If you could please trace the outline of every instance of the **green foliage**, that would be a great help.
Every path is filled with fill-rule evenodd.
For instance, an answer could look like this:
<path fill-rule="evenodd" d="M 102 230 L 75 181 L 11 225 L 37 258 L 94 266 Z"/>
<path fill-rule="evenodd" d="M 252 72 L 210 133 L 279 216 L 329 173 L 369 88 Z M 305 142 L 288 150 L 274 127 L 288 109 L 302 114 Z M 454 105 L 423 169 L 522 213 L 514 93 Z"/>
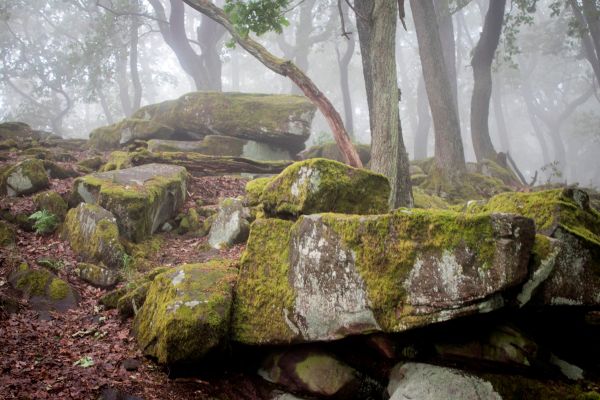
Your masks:
<path fill-rule="evenodd" d="M 94 365 L 94 362 L 92 358 L 88 356 L 85 356 L 81 358 L 74 363 L 73 366 L 81 366 L 82 368 L 86 368 L 90 367 Z"/>
<path fill-rule="evenodd" d="M 270 31 L 281 33 L 284 26 L 288 26 L 289 24 L 283 13 L 283 9 L 289 5 L 289 0 L 251 0 L 247 1 L 235 0 L 227 0 L 224 9 L 238 32 L 243 36 L 247 36 L 251 31 L 259 36 Z"/>
<path fill-rule="evenodd" d="M 34 213 L 29 216 L 29 219 L 35 221 L 33 226 L 37 234 L 46 234 L 54 232 L 58 226 L 59 220 L 55 215 L 44 209 Z"/>

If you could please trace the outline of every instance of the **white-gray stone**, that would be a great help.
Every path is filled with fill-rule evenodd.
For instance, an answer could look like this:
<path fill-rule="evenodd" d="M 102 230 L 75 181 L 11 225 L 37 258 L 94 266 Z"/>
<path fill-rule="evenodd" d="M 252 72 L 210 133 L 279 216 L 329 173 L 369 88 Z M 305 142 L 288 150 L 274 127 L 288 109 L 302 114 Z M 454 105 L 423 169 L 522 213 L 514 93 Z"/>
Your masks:
<path fill-rule="evenodd" d="M 248 208 L 244 207 L 242 199 L 229 198 L 222 201 L 218 212 L 212 224 L 209 234 L 208 243 L 212 248 L 219 249 L 239 243 L 244 242 L 248 237 L 250 223 L 249 225 L 250 212 Z"/>

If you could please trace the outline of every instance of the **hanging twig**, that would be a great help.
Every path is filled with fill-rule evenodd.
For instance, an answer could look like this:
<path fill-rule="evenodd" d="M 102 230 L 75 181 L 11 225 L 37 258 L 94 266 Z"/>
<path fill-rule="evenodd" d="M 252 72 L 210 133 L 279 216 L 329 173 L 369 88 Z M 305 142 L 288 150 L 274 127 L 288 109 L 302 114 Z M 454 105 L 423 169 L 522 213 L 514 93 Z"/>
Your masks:
<path fill-rule="evenodd" d="M 399 18 L 406 32 L 407 30 L 407 28 L 405 20 L 406 15 L 405 8 L 405 4 L 404 0 L 398 0 L 398 6 Z"/>
<path fill-rule="evenodd" d="M 349 40 L 351 38 L 348 36 L 352 34 L 352 32 L 346 31 L 345 25 L 345 21 L 342 4 L 342 0 L 338 0 L 338 8 L 341 24 L 342 33 L 340 34 L 344 37 Z M 337 52 L 337 47 L 336 50 Z"/>

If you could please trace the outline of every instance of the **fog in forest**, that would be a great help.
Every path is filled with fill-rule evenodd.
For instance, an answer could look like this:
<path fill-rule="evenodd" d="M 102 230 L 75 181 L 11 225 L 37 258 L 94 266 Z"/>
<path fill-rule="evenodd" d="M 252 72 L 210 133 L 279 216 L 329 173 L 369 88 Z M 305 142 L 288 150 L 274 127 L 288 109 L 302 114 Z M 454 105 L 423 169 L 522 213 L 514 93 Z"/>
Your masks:
<path fill-rule="evenodd" d="M 239 46 L 233 46 L 228 32 L 179 0 L 1 0 L 0 121 L 25 121 L 33 127 L 71 138 L 87 138 L 92 129 L 119 121 L 144 105 L 165 101 L 195 90 L 212 90 L 272 93 L 301 93 L 288 78 L 273 73 Z M 514 0 L 506 3 L 500 39 L 492 64 L 493 89 L 489 109 L 489 131 L 495 151 L 509 153 L 527 181 L 577 184 L 588 187 L 600 187 L 600 91 L 595 71 L 599 71 L 598 24 L 582 25 L 588 19 L 574 1 L 541 0 L 537 1 Z M 355 142 L 370 143 L 369 118 L 355 14 L 344 1 L 304 0 L 293 2 L 285 14 L 288 23 L 281 34 L 268 32 L 257 38 L 273 54 L 292 61 L 311 78 L 337 109 Z M 456 58 L 450 80 L 456 83 L 456 95 L 466 161 L 476 161 L 471 138 L 473 78 L 472 58 L 480 37 L 489 5 L 487 0 L 435 1 L 442 44 Z M 396 31 L 396 53 L 398 84 L 401 91 L 400 114 L 402 134 L 410 160 L 434 156 L 434 128 L 427 98 L 410 2 L 406 2 L 405 30 L 400 22 Z M 317 113 L 308 146 L 333 140 L 325 119 Z"/>

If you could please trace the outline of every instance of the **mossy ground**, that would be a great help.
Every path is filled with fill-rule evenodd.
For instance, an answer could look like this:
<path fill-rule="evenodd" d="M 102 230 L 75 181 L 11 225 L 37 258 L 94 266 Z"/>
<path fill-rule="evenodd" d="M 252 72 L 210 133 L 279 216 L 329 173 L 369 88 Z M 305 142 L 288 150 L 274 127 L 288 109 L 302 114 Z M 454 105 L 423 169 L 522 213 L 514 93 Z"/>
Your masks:
<path fill-rule="evenodd" d="M 29 268 L 27 264 L 23 263 L 11 274 L 11 280 L 15 288 L 24 292 L 29 296 L 46 297 L 53 301 L 58 301 L 66 299 L 70 295 L 72 295 L 72 291 L 68 283 L 52 274 L 51 272 L 41 269 L 35 270 Z"/>
<path fill-rule="evenodd" d="M 9 225 L 9 224 L 5 222 L 0 220 L 0 246 L 7 246 L 11 245 L 15 243 L 16 233 L 13 227 Z"/>
<path fill-rule="evenodd" d="M 261 178 L 253 179 L 247 183 L 245 188 L 246 194 L 246 204 L 250 206 L 254 206 L 258 205 L 260 201 L 260 197 L 263 192 L 265 188 L 273 178 L 271 177 L 263 177 Z"/>

